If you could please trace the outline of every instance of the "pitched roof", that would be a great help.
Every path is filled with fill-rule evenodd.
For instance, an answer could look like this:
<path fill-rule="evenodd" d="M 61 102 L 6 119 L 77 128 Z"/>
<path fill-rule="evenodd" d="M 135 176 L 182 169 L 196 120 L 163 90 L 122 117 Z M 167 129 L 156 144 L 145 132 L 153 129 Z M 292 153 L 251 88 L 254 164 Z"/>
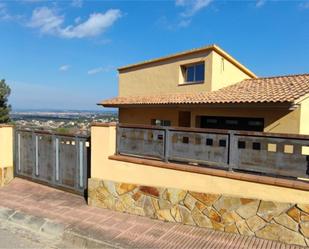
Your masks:
<path fill-rule="evenodd" d="M 114 107 L 126 105 L 157 105 L 180 104 L 217 104 L 240 103 L 285 103 L 283 102 L 293 103 L 302 97 L 309 94 L 309 74 L 301 74 L 299 75 L 292 75 L 251 79 L 247 79 L 240 82 L 215 91 L 209 92 L 190 93 L 180 94 L 153 95 L 151 96 L 136 96 L 118 97 L 102 101 L 99 105 L 102 105 L 108 107 Z"/>
<path fill-rule="evenodd" d="M 213 45 L 204 46 L 199 48 L 196 48 L 189 50 L 173 54 L 166 56 L 161 57 L 133 64 L 132 64 L 118 68 L 119 73 L 120 72 L 124 70 L 135 68 L 163 61 L 173 58 L 175 58 L 191 54 L 198 53 L 211 50 L 214 51 L 233 64 L 249 76 L 253 78 L 257 78 L 257 76 L 251 71 L 225 51 L 217 45 L 213 43 Z"/>

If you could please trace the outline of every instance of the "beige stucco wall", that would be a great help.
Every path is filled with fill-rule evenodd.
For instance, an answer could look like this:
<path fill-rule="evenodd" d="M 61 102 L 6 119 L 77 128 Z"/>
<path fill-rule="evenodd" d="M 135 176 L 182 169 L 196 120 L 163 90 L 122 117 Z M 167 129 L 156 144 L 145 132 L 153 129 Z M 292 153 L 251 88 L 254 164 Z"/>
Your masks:
<path fill-rule="evenodd" d="M 3 125 L 0 124 L 0 187 L 5 185 L 9 183 L 13 178 L 13 130 L 13 126 Z"/>
<path fill-rule="evenodd" d="M 151 119 L 170 120 L 172 126 L 178 126 L 178 111 L 180 110 L 184 110 L 186 109 L 170 108 L 120 108 L 119 111 L 119 122 L 121 123 L 134 124 L 139 124 L 150 125 L 151 123 Z"/>
<path fill-rule="evenodd" d="M 151 125 L 151 119 L 171 120 L 171 126 L 178 126 L 178 111 L 191 111 L 191 127 L 195 127 L 196 115 L 223 116 L 248 117 L 264 118 L 265 124 L 264 132 L 287 133 L 299 134 L 300 107 L 292 111 L 284 109 L 264 108 L 264 109 L 256 107 L 238 108 L 232 106 L 228 108 L 194 108 L 190 107 L 184 108 L 180 107 L 160 108 L 120 108 L 119 113 L 119 119 L 120 123 Z"/>
<path fill-rule="evenodd" d="M 212 77 L 211 90 L 214 91 L 240 81 L 244 79 L 246 79 L 250 78 L 246 73 L 238 69 L 236 66 L 214 51 L 211 53 L 212 59 Z"/>
<path fill-rule="evenodd" d="M 209 91 L 210 89 L 212 74 L 211 76 L 212 69 L 211 71 L 212 64 L 211 57 L 209 52 L 200 53 L 191 55 L 187 55 L 181 58 L 174 58 L 161 62 L 157 62 L 150 65 L 141 66 L 137 69 L 132 69 L 124 70 L 119 72 L 119 96 L 155 95 L 158 94 L 177 93 L 203 91 Z M 180 66 L 186 64 L 195 63 L 205 61 L 205 81 L 203 84 L 183 85 L 178 85 L 181 83 L 180 76 L 181 78 Z"/>
<path fill-rule="evenodd" d="M 177 188 L 187 190 L 205 193 L 223 194 L 225 195 L 281 202 L 302 203 L 309 203 L 309 192 L 287 188 L 230 179 L 228 178 L 192 173 L 137 164 L 117 161 L 108 159 L 108 156 L 115 154 L 116 132 L 115 127 L 107 127 L 93 126 L 91 129 L 92 138 L 91 153 L 91 178 L 95 178 L 109 180 L 117 182 L 123 182 L 149 186 Z"/>
<path fill-rule="evenodd" d="M 223 61 L 220 55 L 213 51 L 205 51 L 197 53 L 186 55 L 176 58 L 171 58 L 160 62 L 156 62 L 148 65 L 143 65 L 136 68 L 120 70 L 119 75 L 119 96 L 155 95 L 160 94 L 195 92 L 215 90 L 221 87 L 240 81 L 245 78 L 249 78 L 249 76 L 225 59 Z M 205 79 L 204 83 L 198 84 L 183 84 L 183 78 L 180 66 L 205 61 Z"/>
<path fill-rule="evenodd" d="M 300 134 L 304 134 L 309 135 L 309 96 L 308 98 L 304 100 L 301 102 L 300 111 Z"/>
<path fill-rule="evenodd" d="M 5 167 L 13 167 L 13 128 L 12 126 L 0 125 L 0 167 L 4 168 Z"/>

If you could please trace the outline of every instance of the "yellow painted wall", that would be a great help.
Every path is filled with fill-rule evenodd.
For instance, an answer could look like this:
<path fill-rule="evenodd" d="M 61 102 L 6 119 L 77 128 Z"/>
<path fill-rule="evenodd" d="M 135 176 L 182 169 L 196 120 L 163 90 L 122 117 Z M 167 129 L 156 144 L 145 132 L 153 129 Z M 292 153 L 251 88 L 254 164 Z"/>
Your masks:
<path fill-rule="evenodd" d="M 174 107 L 166 108 L 120 108 L 119 113 L 119 119 L 120 123 L 151 125 L 151 119 L 171 120 L 171 126 L 178 126 L 178 111 L 191 111 L 191 127 L 196 127 L 195 124 L 196 116 L 199 115 L 222 116 L 249 117 L 264 118 L 265 124 L 264 132 L 286 133 L 299 134 L 300 107 L 294 111 L 290 111 L 282 109 L 262 109 L 251 107 L 253 108 L 236 108 L 231 106 L 230 108 L 178 108 Z"/>
<path fill-rule="evenodd" d="M 192 55 L 187 55 L 181 58 L 174 58 L 161 62 L 154 63 L 150 65 L 141 66 L 137 69 L 133 69 L 123 70 L 119 72 L 119 96 L 153 95 L 160 94 L 191 92 L 204 91 L 209 91 L 211 83 L 211 70 L 212 64 L 209 50 L 205 52 Z M 205 82 L 202 84 L 180 85 L 181 81 L 180 79 L 181 75 L 180 70 L 181 65 L 205 61 Z"/>
<path fill-rule="evenodd" d="M 4 168 L 5 167 L 13 167 L 13 128 L 12 126 L 0 125 L 0 167 Z"/>
<path fill-rule="evenodd" d="M 119 96 L 129 96 L 166 94 L 195 92 L 216 90 L 221 87 L 229 85 L 250 77 L 238 68 L 228 61 L 226 59 L 222 61 L 222 57 L 214 51 L 205 51 L 199 53 L 191 54 L 176 58 L 171 58 L 163 61 L 157 62 L 147 65 L 142 65 L 137 68 L 120 70 L 119 75 Z M 183 84 L 183 78 L 180 66 L 198 62 L 205 62 L 205 79 L 204 83 L 198 84 Z M 224 62 L 224 71 L 223 68 L 223 64 Z"/>
<path fill-rule="evenodd" d="M 178 126 L 178 111 L 181 109 L 175 108 L 120 108 L 119 111 L 119 122 L 121 123 L 134 124 L 139 124 L 150 125 L 151 123 L 151 119 L 170 120 L 172 126 Z"/>
<path fill-rule="evenodd" d="M 287 188 L 273 186 L 269 185 L 229 179 L 230 178 L 219 177 L 173 170 L 117 161 L 108 159 L 108 156 L 115 154 L 116 131 L 115 127 L 107 127 L 93 126 L 91 129 L 92 140 L 91 151 L 91 177 L 95 178 L 150 186 L 175 188 L 199 192 L 221 194 L 233 196 L 280 202 L 301 203 L 309 203 L 309 192 Z"/>
<path fill-rule="evenodd" d="M 212 83 L 211 90 L 214 91 L 245 79 L 252 78 L 247 75 L 247 74 L 240 70 L 233 64 L 214 51 L 211 53 L 212 59 Z"/>
<path fill-rule="evenodd" d="M 300 134 L 304 134 L 309 135 L 309 96 L 308 98 L 304 100 L 301 102 L 300 113 Z"/>

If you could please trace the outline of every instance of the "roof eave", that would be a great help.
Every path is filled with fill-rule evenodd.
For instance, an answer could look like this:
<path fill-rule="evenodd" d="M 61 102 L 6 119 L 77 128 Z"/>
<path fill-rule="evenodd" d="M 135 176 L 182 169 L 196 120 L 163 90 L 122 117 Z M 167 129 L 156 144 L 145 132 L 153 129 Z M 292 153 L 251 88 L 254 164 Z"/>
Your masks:
<path fill-rule="evenodd" d="M 253 78 L 257 78 L 259 77 L 250 70 L 242 64 L 235 59 L 233 57 L 218 46 L 217 45 L 213 45 L 212 49 L 227 60 L 233 64 L 248 75 L 249 76 Z"/>
<path fill-rule="evenodd" d="M 168 56 L 161 57 L 156 59 L 148 60 L 143 62 L 132 64 L 126 66 L 120 67 L 117 70 L 120 72 L 129 69 L 137 68 L 138 67 L 148 65 L 159 62 L 167 60 L 173 58 L 181 57 L 187 55 L 197 53 L 204 51 L 211 50 L 216 52 L 233 64 L 248 75 L 249 76 L 253 78 L 259 78 L 254 73 L 243 65 L 222 49 L 217 45 L 214 44 L 200 48 L 190 50 L 173 54 Z"/>
<path fill-rule="evenodd" d="M 117 68 L 117 69 L 119 72 L 127 69 L 135 68 L 141 66 L 150 64 L 166 60 L 171 58 L 175 58 L 180 57 L 184 55 L 201 52 L 202 51 L 206 51 L 210 49 L 212 49 L 217 45 L 213 44 L 211 45 L 202 47 L 202 48 L 187 50 L 187 51 L 175 53 L 170 55 L 157 58 L 148 60 L 141 62 L 131 64 Z"/>
<path fill-rule="evenodd" d="M 283 102 L 278 101 L 276 102 L 240 102 L 218 103 L 147 103 L 143 104 L 137 103 L 121 103 L 117 104 L 99 103 L 98 105 L 108 108 L 125 108 L 131 107 L 129 108 L 158 107 L 195 107 L 216 108 L 225 108 L 228 106 L 230 106 L 242 108 L 254 108 L 259 107 L 259 108 L 263 107 L 267 108 L 284 109 L 289 109 L 295 106 L 294 102 L 285 101 Z"/>
<path fill-rule="evenodd" d="M 309 93 L 307 94 L 306 94 L 300 97 L 293 102 L 296 104 L 300 104 L 305 100 L 309 98 Z"/>

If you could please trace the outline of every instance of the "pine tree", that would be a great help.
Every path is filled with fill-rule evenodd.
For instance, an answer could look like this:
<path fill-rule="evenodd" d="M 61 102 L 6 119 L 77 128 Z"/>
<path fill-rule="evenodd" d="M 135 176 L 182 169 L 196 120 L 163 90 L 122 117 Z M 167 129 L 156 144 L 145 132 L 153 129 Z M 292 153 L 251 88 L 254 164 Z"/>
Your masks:
<path fill-rule="evenodd" d="M 10 87 L 6 84 L 4 79 L 0 80 L 0 123 L 6 123 L 10 122 L 10 117 L 9 112 L 10 114 L 11 107 L 8 103 L 8 98 L 11 92 L 11 91 Z"/>

